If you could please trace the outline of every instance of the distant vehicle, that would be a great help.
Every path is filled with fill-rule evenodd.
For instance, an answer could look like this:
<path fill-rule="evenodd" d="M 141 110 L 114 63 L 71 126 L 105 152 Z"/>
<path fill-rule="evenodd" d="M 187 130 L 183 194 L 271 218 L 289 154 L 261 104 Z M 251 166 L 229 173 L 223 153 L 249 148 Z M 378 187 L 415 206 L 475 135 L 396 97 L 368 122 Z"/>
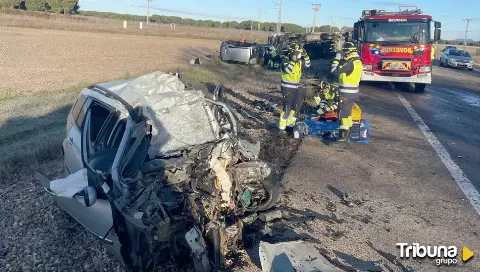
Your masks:
<path fill-rule="evenodd" d="M 447 46 L 443 49 L 442 50 L 441 52 L 444 52 L 448 49 L 453 48 L 451 49 L 456 49 L 456 46 Z"/>
<path fill-rule="evenodd" d="M 303 34 L 295 33 L 275 33 L 269 36 L 268 41 L 269 44 L 276 48 L 276 51 L 285 54 L 290 46 L 293 42 L 297 42 L 303 45 L 303 46 L 309 55 L 311 59 L 321 59 L 319 58 L 328 59 L 333 58 L 335 55 L 337 50 L 339 49 L 337 44 L 341 37 L 335 33 L 331 32 L 326 32 L 324 33 L 307 33 Z"/>
<path fill-rule="evenodd" d="M 463 50 L 459 50 L 455 48 L 450 48 L 443 52 L 440 58 L 440 66 L 459 68 L 466 68 L 471 71 L 473 70 L 474 61 L 473 59 L 468 52 Z"/>
<path fill-rule="evenodd" d="M 236 41 L 230 40 L 222 42 L 220 49 L 220 56 L 221 60 L 241 63 L 248 64 L 258 64 L 262 63 L 268 45 L 264 44 Z"/>
<path fill-rule="evenodd" d="M 432 16 L 424 14 L 417 8 L 411 10 L 400 7 L 400 11 L 394 12 L 372 9 L 364 10 L 361 19 L 354 24 L 353 40 L 358 44 L 358 49 L 363 65 L 362 81 L 401 82 L 409 83 L 410 89 L 415 92 L 423 92 L 427 84 L 432 82 L 431 60 L 432 42 L 440 40 L 441 32 L 441 23 L 432 20 Z M 434 28 L 434 36 L 431 35 L 431 28 Z"/>

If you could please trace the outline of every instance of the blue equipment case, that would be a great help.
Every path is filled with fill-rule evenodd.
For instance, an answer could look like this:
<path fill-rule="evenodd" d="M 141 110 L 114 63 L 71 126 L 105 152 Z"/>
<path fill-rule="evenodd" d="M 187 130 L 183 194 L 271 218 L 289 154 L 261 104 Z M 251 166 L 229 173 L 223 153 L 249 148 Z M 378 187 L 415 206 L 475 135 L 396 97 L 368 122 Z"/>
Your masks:
<path fill-rule="evenodd" d="M 312 116 L 307 116 L 304 122 L 297 122 L 297 129 L 302 137 L 310 137 L 319 138 L 322 140 L 332 142 L 338 140 L 340 121 L 312 120 Z M 370 121 L 368 120 L 362 119 L 360 124 L 354 124 L 350 131 L 350 142 L 368 143 L 370 135 Z"/>

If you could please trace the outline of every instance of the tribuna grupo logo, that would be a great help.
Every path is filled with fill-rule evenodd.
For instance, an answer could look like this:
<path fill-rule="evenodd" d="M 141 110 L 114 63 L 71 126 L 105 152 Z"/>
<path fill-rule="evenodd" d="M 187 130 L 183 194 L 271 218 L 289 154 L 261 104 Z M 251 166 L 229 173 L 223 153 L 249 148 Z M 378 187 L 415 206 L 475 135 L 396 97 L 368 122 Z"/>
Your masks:
<path fill-rule="evenodd" d="M 450 265 L 455 264 L 459 261 L 457 260 L 458 252 L 458 248 L 455 246 L 423 246 L 418 243 L 409 244 L 407 243 L 397 243 L 396 245 L 400 250 L 400 258 L 428 258 L 435 259 L 436 265 Z"/>

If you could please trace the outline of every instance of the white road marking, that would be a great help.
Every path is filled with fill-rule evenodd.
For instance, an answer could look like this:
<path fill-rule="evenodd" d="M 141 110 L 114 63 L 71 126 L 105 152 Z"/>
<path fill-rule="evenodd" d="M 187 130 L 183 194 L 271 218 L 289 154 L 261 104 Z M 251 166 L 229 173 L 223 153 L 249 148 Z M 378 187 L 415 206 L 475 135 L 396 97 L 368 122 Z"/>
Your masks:
<path fill-rule="evenodd" d="M 433 133 L 401 93 L 396 92 L 397 96 L 425 136 L 428 141 L 432 146 L 443 163 L 449 171 L 454 179 L 465 195 L 469 200 L 475 210 L 480 214 L 480 194 L 469 180 L 464 174 L 460 168 L 452 159 L 450 155 L 436 137 Z"/>

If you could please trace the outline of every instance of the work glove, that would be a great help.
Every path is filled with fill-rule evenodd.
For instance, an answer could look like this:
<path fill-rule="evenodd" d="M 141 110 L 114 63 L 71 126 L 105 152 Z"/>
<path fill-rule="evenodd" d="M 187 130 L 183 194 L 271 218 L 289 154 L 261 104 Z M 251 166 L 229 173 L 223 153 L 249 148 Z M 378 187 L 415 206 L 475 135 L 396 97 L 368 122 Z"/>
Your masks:
<path fill-rule="evenodd" d="M 301 56 L 304 57 L 308 56 L 308 54 L 306 50 L 304 49 L 302 49 L 302 51 Z"/>
<path fill-rule="evenodd" d="M 316 105 L 318 105 L 323 101 L 321 99 L 318 95 L 314 97 L 314 98 Z"/>

